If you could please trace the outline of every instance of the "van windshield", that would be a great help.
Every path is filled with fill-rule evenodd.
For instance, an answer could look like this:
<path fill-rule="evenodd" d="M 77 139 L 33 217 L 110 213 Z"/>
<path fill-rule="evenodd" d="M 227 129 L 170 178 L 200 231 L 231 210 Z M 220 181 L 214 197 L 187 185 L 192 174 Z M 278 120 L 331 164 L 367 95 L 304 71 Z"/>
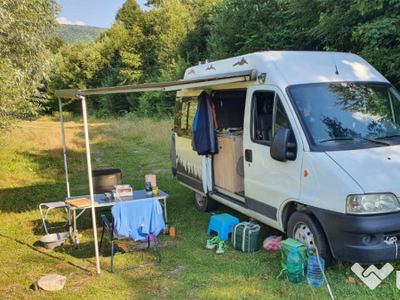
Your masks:
<path fill-rule="evenodd" d="M 400 144 L 400 95 L 390 84 L 356 82 L 358 83 L 346 83 L 331 83 L 298 85 L 289 87 L 288 92 L 300 118 L 310 143 L 312 150 L 331 150 L 347 148 L 356 148 Z"/>

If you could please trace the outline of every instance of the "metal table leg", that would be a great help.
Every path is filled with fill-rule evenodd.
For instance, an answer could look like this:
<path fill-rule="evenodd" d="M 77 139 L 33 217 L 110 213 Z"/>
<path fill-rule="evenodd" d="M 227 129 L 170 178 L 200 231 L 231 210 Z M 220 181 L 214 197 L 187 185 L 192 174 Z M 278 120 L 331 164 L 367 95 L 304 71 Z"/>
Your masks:
<path fill-rule="evenodd" d="M 68 215 L 69 231 L 69 235 L 71 238 L 72 240 L 73 238 L 73 227 L 71 213 L 71 207 L 69 207 L 68 210 Z"/>
<path fill-rule="evenodd" d="M 75 247 L 76 248 L 78 247 L 79 243 L 79 239 L 77 227 L 77 220 L 76 213 L 76 209 L 74 209 L 73 212 L 73 239 Z"/>
<path fill-rule="evenodd" d="M 164 211 L 165 223 L 168 223 L 167 216 L 167 197 L 165 197 L 164 200 Z"/>

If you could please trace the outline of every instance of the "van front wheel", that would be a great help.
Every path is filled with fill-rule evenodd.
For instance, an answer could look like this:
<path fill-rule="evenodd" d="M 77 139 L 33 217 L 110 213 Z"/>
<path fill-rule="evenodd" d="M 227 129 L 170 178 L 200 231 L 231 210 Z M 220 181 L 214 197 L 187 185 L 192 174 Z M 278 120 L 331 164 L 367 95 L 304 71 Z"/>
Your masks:
<path fill-rule="evenodd" d="M 315 216 L 306 213 L 294 212 L 290 217 L 288 223 L 287 229 L 287 233 L 288 237 L 292 238 L 301 242 L 306 245 L 308 250 L 315 251 L 314 241 L 318 249 L 319 254 L 324 258 L 326 266 L 332 265 L 333 259 L 330 248 L 322 228 Z"/>
<path fill-rule="evenodd" d="M 204 196 L 198 193 L 194 192 L 194 200 L 196 208 L 200 211 L 205 212 L 211 211 L 215 210 L 216 206 L 216 202 L 212 199 L 207 196 Z"/>

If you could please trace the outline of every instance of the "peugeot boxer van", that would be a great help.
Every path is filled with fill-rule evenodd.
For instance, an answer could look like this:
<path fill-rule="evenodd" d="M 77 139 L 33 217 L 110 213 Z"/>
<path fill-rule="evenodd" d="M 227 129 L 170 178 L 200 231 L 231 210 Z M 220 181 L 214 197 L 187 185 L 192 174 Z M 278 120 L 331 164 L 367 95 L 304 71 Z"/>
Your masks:
<path fill-rule="evenodd" d="M 177 94 L 172 153 L 174 173 L 182 184 L 193 190 L 195 204 L 200 211 L 211 211 L 218 202 L 279 230 L 304 243 L 311 251 L 316 243 L 320 254 L 330 263 L 332 258 L 361 263 L 377 263 L 398 259 L 397 240 L 400 236 L 400 94 L 378 71 L 357 55 L 346 53 L 316 52 L 272 52 L 256 53 L 197 65 L 187 69 L 183 81 L 187 83 Z"/>

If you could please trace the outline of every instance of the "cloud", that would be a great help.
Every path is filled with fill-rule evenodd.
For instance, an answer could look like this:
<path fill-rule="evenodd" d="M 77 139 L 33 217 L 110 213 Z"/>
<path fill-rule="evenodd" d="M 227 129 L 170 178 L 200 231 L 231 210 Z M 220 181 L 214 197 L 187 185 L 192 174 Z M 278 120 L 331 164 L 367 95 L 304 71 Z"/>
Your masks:
<path fill-rule="evenodd" d="M 84 26 L 85 24 L 84 22 L 80 21 L 76 21 L 75 23 L 71 21 L 70 21 L 64 17 L 59 17 L 58 16 L 57 21 L 60 24 L 75 25 Z"/>

